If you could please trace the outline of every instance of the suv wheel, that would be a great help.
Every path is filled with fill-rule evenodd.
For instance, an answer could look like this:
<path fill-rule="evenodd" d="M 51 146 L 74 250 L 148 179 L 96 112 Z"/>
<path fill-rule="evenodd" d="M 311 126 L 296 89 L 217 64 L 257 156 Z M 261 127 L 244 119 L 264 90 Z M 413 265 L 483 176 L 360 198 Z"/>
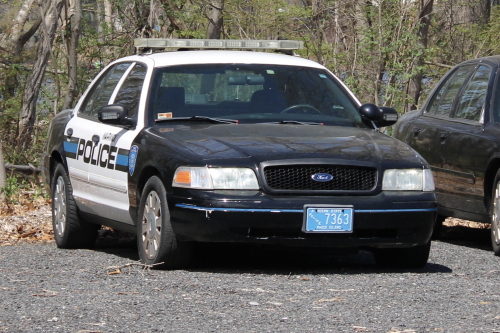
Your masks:
<path fill-rule="evenodd" d="M 89 223 L 81 218 L 78 213 L 78 209 L 72 195 L 72 188 L 66 171 L 62 164 L 58 164 L 55 169 L 52 180 L 52 215 L 54 235 L 56 243 L 59 248 L 91 248 L 95 243 L 99 226 L 94 224 Z"/>
<path fill-rule="evenodd" d="M 495 255 L 500 256 L 500 169 L 496 174 L 493 185 L 492 197 L 490 206 L 491 216 L 491 237 L 492 247 Z"/>
<path fill-rule="evenodd" d="M 178 241 L 174 231 L 170 222 L 170 216 L 167 204 L 166 195 L 166 191 L 159 177 L 153 176 L 147 182 L 142 193 L 140 202 L 139 219 L 137 225 L 137 237 L 139 254 L 142 263 L 149 265 L 157 265 L 155 267 L 170 269 L 182 267 L 188 263 L 191 252 L 191 247 L 189 243 Z"/>
<path fill-rule="evenodd" d="M 374 249 L 373 253 L 377 264 L 381 266 L 389 267 L 410 268 L 423 268 L 427 263 L 430 251 L 431 241 L 429 240 L 427 244 L 419 245 L 409 248 L 390 248 Z"/>

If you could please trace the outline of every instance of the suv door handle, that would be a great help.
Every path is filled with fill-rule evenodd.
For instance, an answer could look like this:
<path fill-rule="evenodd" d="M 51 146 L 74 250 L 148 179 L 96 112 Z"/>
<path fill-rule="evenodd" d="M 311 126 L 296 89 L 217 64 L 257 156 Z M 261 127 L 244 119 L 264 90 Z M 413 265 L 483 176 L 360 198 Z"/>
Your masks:
<path fill-rule="evenodd" d="M 93 135 L 92 138 L 92 140 L 95 144 L 99 143 L 100 139 L 101 138 L 97 135 Z"/>

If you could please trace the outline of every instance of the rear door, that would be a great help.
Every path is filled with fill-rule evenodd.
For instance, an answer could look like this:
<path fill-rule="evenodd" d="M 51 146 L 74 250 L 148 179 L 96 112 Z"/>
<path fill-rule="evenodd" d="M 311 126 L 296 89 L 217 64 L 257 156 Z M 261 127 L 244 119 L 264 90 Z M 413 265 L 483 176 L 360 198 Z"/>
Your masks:
<path fill-rule="evenodd" d="M 446 206 L 458 210 L 477 213 L 479 208 L 477 202 L 482 200 L 483 194 L 482 184 L 478 187 L 475 174 L 475 163 L 478 153 L 478 149 L 483 132 L 484 114 L 484 108 L 492 71 L 489 66 L 480 64 L 464 87 L 455 104 L 452 118 L 445 128 L 441 128 L 440 135 L 443 143 L 445 160 L 442 169 L 443 178 L 447 179 L 442 188 L 446 193 Z"/>
<path fill-rule="evenodd" d="M 447 77 L 440 85 L 431 98 L 429 103 L 425 106 L 423 115 L 413 124 L 413 128 L 410 128 L 411 134 L 410 145 L 422 155 L 431 166 L 434 174 L 436 185 L 436 192 L 439 204 L 446 207 L 450 207 L 449 186 L 449 175 L 444 168 L 446 161 L 447 149 L 445 145 L 447 136 L 450 132 L 452 110 L 458 95 L 462 89 L 464 84 L 470 76 L 475 67 L 475 64 L 468 64 L 457 68 L 451 73 Z"/>

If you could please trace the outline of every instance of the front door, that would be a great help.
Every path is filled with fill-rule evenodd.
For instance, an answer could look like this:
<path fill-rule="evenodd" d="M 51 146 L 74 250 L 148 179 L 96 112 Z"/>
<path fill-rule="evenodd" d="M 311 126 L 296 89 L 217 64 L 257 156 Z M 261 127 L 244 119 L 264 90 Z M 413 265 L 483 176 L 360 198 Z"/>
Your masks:
<path fill-rule="evenodd" d="M 73 195 L 79 207 L 83 211 L 88 211 L 86 203 L 93 200 L 92 194 L 93 190 L 89 177 L 89 167 L 96 157 L 96 142 L 95 131 L 101 125 L 97 117 L 98 111 L 102 106 L 107 105 L 117 85 L 126 71 L 131 67 L 131 62 L 115 64 L 109 68 L 98 77 L 86 95 L 83 101 L 78 107 L 77 113 L 68 123 L 65 130 L 65 138 L 64 147 L 67 160 L 69 175 L 73 190 Z"/>
<path fill-rule="evenodd" d="M 132 147 L 132 143 L 140 130 L 139 128 L 128 129 L 121 127 L 100 123 L 93 131 L 93 136 L 97 142 L 94 147 L 93 159 L 89 162 L 89 184 L 91 184 L 92 210 L 95 215 L 130 224 L 134 224 L 129 211 L 128 182 L 128 174 L 132 175 L 134 171 L 135 159 L 138 152 L 138 147 Z M 109 104 L 122 104 L 128 109 L 128 117 L 132 118 L 137 117 L 138 107 L 147 70 L 147 66 L 139 63 L 134 63 L 124 76 L 110 99 Z"/>

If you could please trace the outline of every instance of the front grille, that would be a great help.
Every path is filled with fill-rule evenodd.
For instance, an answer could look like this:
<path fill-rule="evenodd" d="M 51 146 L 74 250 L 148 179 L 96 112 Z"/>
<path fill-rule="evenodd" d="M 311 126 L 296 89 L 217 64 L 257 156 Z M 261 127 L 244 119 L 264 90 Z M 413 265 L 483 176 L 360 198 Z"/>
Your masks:
<path fill-rule="evenodd" d="M 307 191 L 368 191 L 374 189 L 377 179 L 377 169 L 370 167 L 351 166 L 339 165 L 279 165 L 277 166 L 268 166 L 264 168 L 264 172 L 267 184 L 271 189 L 276 190 Z M 334 176 L 332 180 L 324 182 L 314 181 L 311 176 L 320 173 L 325 173 Z"/>

